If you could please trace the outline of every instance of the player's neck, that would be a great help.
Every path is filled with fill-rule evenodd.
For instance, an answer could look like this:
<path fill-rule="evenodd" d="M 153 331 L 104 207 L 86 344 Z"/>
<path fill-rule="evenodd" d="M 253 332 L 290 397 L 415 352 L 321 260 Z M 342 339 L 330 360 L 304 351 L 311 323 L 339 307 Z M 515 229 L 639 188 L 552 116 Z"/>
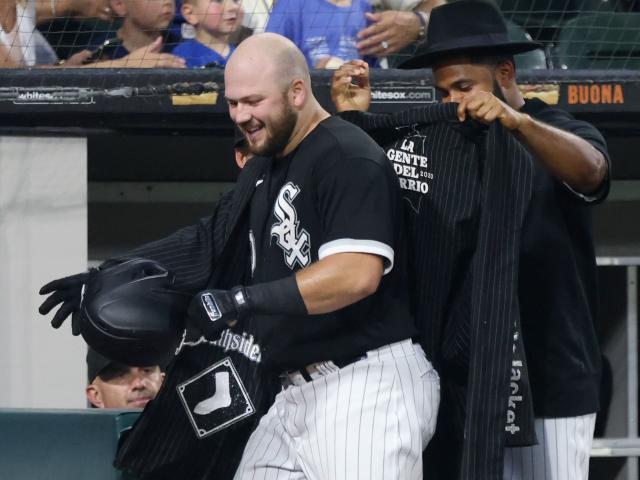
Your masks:
<path fill-rule="evenodd" d="M 294 130 L 286 147 L 277 157 L 284 157 L 293 151 L 306 137 L 310 133 L 318 126 L 318 124 L 330 116 L 328 112 L 321 107 L 315 99 L 312 99 L 313 103 L 307 111 L 300 114 L 298 124 Z"/>
<path fill-rule="evenodd" d="M 196 33 L 195 39 L 209 48 L 215 51 L 223 57 L 226 57 L 229 53 L 230 48 L 229 41 L 230 34 L 212 34 L 203 29 L 198 29 Z"/>

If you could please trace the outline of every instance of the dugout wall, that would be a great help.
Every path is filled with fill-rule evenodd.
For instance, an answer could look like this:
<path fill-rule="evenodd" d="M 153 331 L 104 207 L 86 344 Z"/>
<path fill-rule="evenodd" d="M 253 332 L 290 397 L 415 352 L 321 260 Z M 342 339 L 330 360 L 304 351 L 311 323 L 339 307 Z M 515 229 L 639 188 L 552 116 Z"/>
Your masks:
<path fill-rule="evenodd" d="M 7 158 L 25 165 L 36 157 L 1 149 L 9 137 L 26 146 L 40 137 L 42 157 L 56 175 L 63 171 L 63 162 L 75 149 L 63 146 L 85 141 L 86 172 L 61 177 L 80 190 L 86 184 L 86 224 L 77 223 L 67 234 L 74 255 L 73 260 L 60 257 L 61 245 L 46 247 L 47 255 L 63 263 L 70 274 L 140 243 L 160 237 L 211 212 L 213 204 L 222 193 L 232 187 L 238 171 L 232 159 L 232 127 L 225 108 L 222 72 L 206 70 L 174 71 L 125 70 L 85 71 L 64 70 L 28 71 L 3 71 L 0 81 L 0 186 L 13 183 L 4 166 Z M 613 183 L 609 200 L 595 209 L 595 230 L 602 291 L 602 342 L 610 367 L 608 417 L 599 423 L 599 434 L 608 438 L 594 444 L 594 454 L 608 458 L 592 460 L 592 479 L 639 479 L 637 460 L 640 450 L 638 439 L 637 266 L 640 262 L 640 122 L 640 75 L 629 71 L 544 71 L 525 71 L 519 76 L 525 95 L 535 95 L 595 124 L 607 138 L 613 163 Z M 372 111 L 393 111 L 437 101 L 437 95 L 427 71 L 389 71 L 372 71 Z M 66 332 L 53 332 L 36 312 L 35 283 L 14 295 L 20 299 L 28 289 L 29 304 L 16 309 L 3 302 L 0 313 L 3 318 L 26 318 L 30 328 L 25 337 L 47 333 L 47 341 L 22 344 L 26 360 L 22 363 L 38 362 L 68 348 L 72 366 L 84 365 L 81 352 L 73 350 L 79 343 Z M 326 108 L 331 109 L 329 92 L 330 72 L 313 72 L 314 92 Z M 83 401 L 83 392 L 58 369 L 46 373 Z M 41 263 L 34 250 L 18 262 Z M 42 281 L 60 275 L 60 268 L 42 272 Z M 8 284 L 12 277 L 5 272 L 0 273 L 0 284 Z M 6 206 L 0 205 L 0 223 L 5 221 Z M 11 243 L 20 244 L 23 238 L 12 233 Z M 62 147 L 66 153 L 58 157 L 52 153 Z M 0 397 L 0 406 L 18 406 L 6 404 L 7 397 Z M 42 342 L 52 349 L 41 355 Z M 29 381 L 40 381 L 37 371 Z M 5 368 L 0 381 L 5 382 L 7 373 Z M 58 178 L 41 170 L 45 177 Z"/>

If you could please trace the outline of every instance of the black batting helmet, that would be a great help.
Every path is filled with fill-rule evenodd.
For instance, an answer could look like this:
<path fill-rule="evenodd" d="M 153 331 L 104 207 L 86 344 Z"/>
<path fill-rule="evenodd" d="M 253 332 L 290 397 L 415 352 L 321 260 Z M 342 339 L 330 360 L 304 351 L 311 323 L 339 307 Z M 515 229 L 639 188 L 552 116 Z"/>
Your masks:
<path fill-rule="evenodd" d="M 192 295 L 173 290 L 174 275 L 157 262 L 146 259 L 135 258 L 107 264 L 91 273 L 85 288 L 81 309 L 80 331 L 86 342 L 98 352 L 112 360 L 129 366 L 143 366 L 165 364 L 171 359 L 181 339 L 187 307 Z"/>

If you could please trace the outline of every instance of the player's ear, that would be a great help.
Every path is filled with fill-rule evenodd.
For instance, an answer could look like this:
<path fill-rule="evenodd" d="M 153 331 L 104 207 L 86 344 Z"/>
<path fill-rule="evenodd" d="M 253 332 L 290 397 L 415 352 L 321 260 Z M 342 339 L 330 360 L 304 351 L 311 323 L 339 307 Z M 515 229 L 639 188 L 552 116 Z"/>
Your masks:
<path fill-rule="evenodd" d="M 103 408 L 104 405 L 99 388 L 93 384 L 91 384 L 86 387 L 86 394 L 87 398 L 91 404 L 98 408 Z"/>
<path fill-rule="evenodd" d="M 511 60 L 505 60 L 500 63 L 496 66 L 495 71 L 496 79 L 500 85 L 504 87 L 511 83 L 515 78 L 515 66 Z"/>
<path fill-rule="evenodd" d="M 290 90 L 291 100 L 294 107 L 301 108 L 306 103 L 307 97 L 307 89 L 305 83 L 302 79 L 296 79 L 291 82 Z"/>
<path fill-rule="evenodd" d="M 235 159 L 237 166 L 241 169 L 243 168 L 247 161 L 249 156 L 242 150 L 244 149 L 235 148 L 234 151 Z"/>

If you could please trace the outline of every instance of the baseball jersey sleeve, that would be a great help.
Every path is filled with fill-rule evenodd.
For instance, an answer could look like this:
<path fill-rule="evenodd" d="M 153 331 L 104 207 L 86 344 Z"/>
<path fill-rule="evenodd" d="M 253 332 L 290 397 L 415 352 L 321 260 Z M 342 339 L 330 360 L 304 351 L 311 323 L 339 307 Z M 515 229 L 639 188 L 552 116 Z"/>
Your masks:
<path fill-rule="evenodd" d="M 323 235 L 318 252 L 319 259 L 338 253 L 366 253 L 378 255 L 384 259 L 384 274 L 392 271 L 394 260 L 394 237 L 397 230 L 398 192 L 397 180 L 384 158 L 378 162 L 368 158 L 342 158 L 338 161 L 322 162 L 316 170 L 318 207 L 321 220 L 323 224 Z"/>
<path fill-rule="evenodd" d="M 589 204 L 598 204 L 605 200 L 609 192 L 610 186 L 610 176 L 609 172 L 611 167 L 610 160 L 606 143 L 601 133 L 593 126 L 586 122 L 572 119 L 565 127 L 566 130 L 583 139 L 601 152 L 607 164 L 607 172 L 605 177 L 600 185 L 595 191 L 588 194 L 584 194 L 576 191 L 565 183 L 566 188 L 577 197 Z"/>
<path fill-rule="evenodd" d="M 609 192 L 610 186 L 610 172 L 611 164 L 605 139 L 602 135 L 594 126 L 587 122 L 575 119 L 571 114 L 563 110 L 549 106 L 540 101 L 529 101 L 526 105 L 528 109 L 523 109 L 526 113 L 530 113 L 533 117 L 556 128 L 569 132 L 585 140 L 595 148 L 601 152 L 607 164 L 607 173 L 601 184 L 595 191 L 588 194 L 581 193 L 573 189 L 567 184 L 563 182 L 562 185 L 565 191 L 575 198 L 587 204 L 598 204 L 605 200 Z"/>

